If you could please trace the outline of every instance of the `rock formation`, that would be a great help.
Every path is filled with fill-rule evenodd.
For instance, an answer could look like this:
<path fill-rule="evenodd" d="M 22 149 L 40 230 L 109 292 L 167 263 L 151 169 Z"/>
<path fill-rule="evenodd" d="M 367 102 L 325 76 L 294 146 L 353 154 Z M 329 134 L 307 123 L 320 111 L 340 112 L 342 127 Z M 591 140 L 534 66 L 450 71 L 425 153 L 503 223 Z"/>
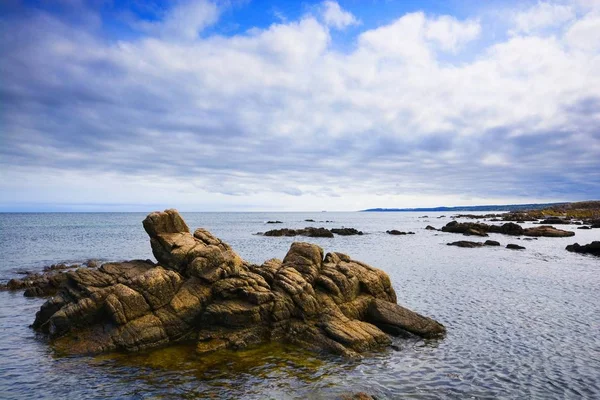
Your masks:
<path fill-rule="evenodd" d="M 574 236 L 575 232 L 558 229 L 551 226 L 540 226 L 529 228 L 525 228 L 515 223 L 509 222 L 502 225 L 490 225 L 482 223 L 460 223 L 456 221 L 452 221 L 442 228 L 442 232 L 461 233 L 465 235 L 488 236 L 487 233 L 498 233 L 515 236 L 526 235 L 524 236 L 539 237 L 567 237 Z"/>
<path fill-rule="evenodd" d="M 302 229 L 291 229 L 287 228 L 271 230 L 261 234 L 267 236 L 276 236 L 274 237 L 286 236 L 291 237 L 296 236 L 319 237 L 333 238 L 335 233 L 341 236 L 362 235 L 365 233 L 354 228 L 339 228 L 327 229 L 322 227 L 318 228 L 312 227 L 306 227 Z"/>
<path fill-rule="evenodd" d="M 414 232 L 408 231 L 410 232 L 405 232 L 393 229 L 394 230 L 390 230 L 386 231 L 387 234 L 394 235 L 402 235 L 415 234 Z"/>
<path fill-rule="evenodd" d="M 321 228 L 307 227 L 303 229 L 291 229 L 287 228 L 271 230 L 262 234 L 265 236 L 279 237 L 284 236 L 292 237 L 295 236 L 320 237 L 333 238 L 334 236 L 332 232 L 325 228 Z"/>
<path fill-rule="evenodd" d="M 363 235 L 364 233 L 354 228 L 335 228 L 331 229 L 331 233 L 337 234 L 343 236 L 359 235 Z"/>
<path fill-rule="evenodd" d="M 64 273 L 66 278 L 58 294 L 46 302 L 37 313 L 33 328 L 49 335 L 57 348 L 72 353 L 96 353 L 116 350 L 135 351 L 182 341 L 194 341 L 198 353 L 204 353 L 225 348 L 235 349 L 267 341 L 288 341 L 319 351 L 327 351 L 351 357 L 365 351 L 379 349 L 391 343 L 388 334 L 429 338 L 442 336 L 446 331 L 443 325 L 396 304 L 396 295 L 387 274 L 341 253 L 324 254 L 321 248 L 313 244 L 294 242 L 283 260 L 271 259 L 258 266 L 245 262 L 226 244 L 204 229 L 198 229 L 192 234 L 176 210 L 151 213 L 143 222 L 158 264 L 146 261 L 103 264 L 99 269 L 80 269 Z"/>
<path fill-rule="evenodd" d="M 600 241 L 594 241 L 590 243 L 585 245 L 580 245 L 577 243 L 570 245 L 566 246 L 567 251 L 579 253 L 584 254 L 591 254 L 596 256 L 600 256 Z"/>

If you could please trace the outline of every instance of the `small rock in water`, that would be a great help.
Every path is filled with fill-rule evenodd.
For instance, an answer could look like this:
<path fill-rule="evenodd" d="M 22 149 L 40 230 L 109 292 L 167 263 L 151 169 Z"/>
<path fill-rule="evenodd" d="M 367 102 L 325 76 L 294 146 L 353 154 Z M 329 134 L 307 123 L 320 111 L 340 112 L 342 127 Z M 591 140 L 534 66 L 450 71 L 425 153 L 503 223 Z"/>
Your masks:
<path fill-rule="evenodd" d="M 466 248 L 471 248 L 482 247 L 484 244 L 480 242 L 464 241 L 457 241 L 455 242 L 449 243 L 446 245 L 453 246 L 461 247 Z"/>
<path fill-rule="evenodd" d="M 490 240 L 486 240 L 484 244 L 484 245 L 491 246 L 500 246 L 500 243 L 497 241 Z"/>
<path fill-rule="evenodd" d="M 519 250 L 522 249 L 526 249 L 525 247 L 515 244 L 507 244 L 506 248 L 511 249 Z"/>

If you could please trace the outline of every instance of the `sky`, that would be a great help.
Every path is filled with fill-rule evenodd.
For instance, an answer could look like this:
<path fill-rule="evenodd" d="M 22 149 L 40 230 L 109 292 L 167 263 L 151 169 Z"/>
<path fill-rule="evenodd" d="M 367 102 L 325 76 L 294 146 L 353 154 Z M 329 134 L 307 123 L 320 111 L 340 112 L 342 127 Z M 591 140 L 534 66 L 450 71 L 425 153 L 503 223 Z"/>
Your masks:
<path fill-rule="evenodd" d="M 418 207 L 570 201 L 600 199 L 600 0 L 546 1 L 395 1 L 389 0 L 307 1 L 235 0 L 227 1 L 3 0 L 0 4 L 0 211 L 148 211 L 172 207 L 185 211 L 348 211 L 379 207 Z"/>

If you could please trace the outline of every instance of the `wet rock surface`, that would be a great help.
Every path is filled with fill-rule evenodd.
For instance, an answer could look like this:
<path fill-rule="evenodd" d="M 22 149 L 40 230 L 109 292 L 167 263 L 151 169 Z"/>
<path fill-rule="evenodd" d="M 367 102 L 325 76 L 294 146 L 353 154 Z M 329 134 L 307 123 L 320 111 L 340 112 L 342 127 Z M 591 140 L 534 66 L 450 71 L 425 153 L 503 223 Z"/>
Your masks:
<path fill-rule="evenodd" d="M 594 241 L 590 243 L 585 245 L 580 245 L 577 243 L 570 245 L 566 246 L 566 250 L 572 252 L 584 254 L 591 254 L 596 256 L 600 256 L 600 241 Z"/>
<path fill-rule="evenodd" d="M 386 231 L 387 234 L 394 235 L 403 235 L 416 234 L 413 232 L 406 232 L 397 230 L 393 229 L 395 230 L 390 230 Z"/>
<path fill-rule="evenodd" d="M 524 246 L 522 246 L 515 244 L 507 244 L 506 248 L 509 249 L 517 250 L 526 249 Z"/>
<path fill-rule="evenodd" d="M 143 222 L 158 264 L 141 260 L 118 263 L 107 263 L 96 269 L 83 268 L 63 273 L 65 277 L 56 296 L 47 301 L 36 315 L 33 328 L 48 335 L 59 350 L 75 354 L 99 353 L 117 350 L 136 351 L 182 341 L 195 341 L 198 354 L 223 349 L 239 349 L 250 345 L 271 341 L 291 342 L 315 351 L 324 351 L 353 357 L 362 352 L 380 349 L 390 345 L 390 334 L 431 338 L 443 336 L 446 328 L 439 323 L 396 304 L 396 295 L 387 274 L 341 253 L 323 254 L 323 250 L 314 244 L 294 242 L 283 260 L 271 259 L 260 265 L 251 264 L 241 259 L 229 246 L 204 229 L 198 229 L 192 234 L 175 209 L 150 214 Z"/>

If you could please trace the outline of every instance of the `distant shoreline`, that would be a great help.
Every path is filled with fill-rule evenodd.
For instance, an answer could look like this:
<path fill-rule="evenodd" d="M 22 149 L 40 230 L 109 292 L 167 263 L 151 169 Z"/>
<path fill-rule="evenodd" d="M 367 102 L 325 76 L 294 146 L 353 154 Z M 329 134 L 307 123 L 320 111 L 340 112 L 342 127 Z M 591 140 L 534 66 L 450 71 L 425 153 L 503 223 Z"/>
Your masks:
<path fill-rule="evenodd" d="M 562 202 L 558 203 L 545 203 L 523 204 L 499 205 L 464 206 L 460 206 L 446 207 L 447 206 L 424 208 L 375 208 L 360 210 L 360 212 L 438 212 L 469 211 L 505 211 L 528 210 L 535 210 L 562 205 L 569 204 L 569 202 Z"/>

